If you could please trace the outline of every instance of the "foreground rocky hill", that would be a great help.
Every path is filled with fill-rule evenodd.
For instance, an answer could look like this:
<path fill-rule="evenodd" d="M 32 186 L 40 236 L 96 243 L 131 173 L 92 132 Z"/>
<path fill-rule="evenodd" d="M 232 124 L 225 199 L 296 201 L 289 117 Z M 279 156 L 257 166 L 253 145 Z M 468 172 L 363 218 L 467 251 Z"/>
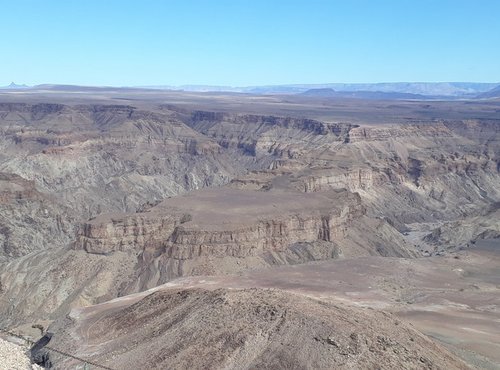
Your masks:
<path fill-rule="evenodd" d="M 455 358 L 446 350 L 392 315 L 364 309 L 349 307 L 333 302 L 326 302 L 283 291 L 258 289 L 209 291 L 201 289 L 180 290 L 172 289 L 153 293 L 134 303 L 119 300 L 102 305 L 73 311 L 68 318 L 57 323 L 52 327 L 55 331 L 50 344 L 90 359 L 96 363 L 118 369 L 212 368 L 243 369 L 300 369 L 307 368 L 324 369 L 339 368 L 346 369 L 361 368 L 466 369 L 465 364 Z M 68 368 L 76 364 L 73 360 L 50 354 L 50 361 L 58 368 Z"/>

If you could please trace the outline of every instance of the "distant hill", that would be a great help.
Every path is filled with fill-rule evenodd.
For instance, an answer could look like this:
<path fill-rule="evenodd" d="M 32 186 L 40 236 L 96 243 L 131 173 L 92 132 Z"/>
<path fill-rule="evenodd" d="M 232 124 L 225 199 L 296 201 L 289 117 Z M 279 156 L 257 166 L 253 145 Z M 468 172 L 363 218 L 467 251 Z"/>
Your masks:
<path fill-rule="evenodd" d="M 13 82 L 7 86 L 1 87 L 0 88 L 1 89 L 8 89 L 12 90 L 19 89 L 26 89 L 30 87 L 24 84 L 20 85 L 19 85 Z"/>
<path fill-rule="evenodd" d="M 336 91 L 330 88 L 321 88 L 317 89 L 311 89 L 304 92 L 299 95 L 305 96 L 316 97 L 326 97 L 349 98 L 372 99 L 386 99 L 390 100 L 407 99 L 427 99 L 430 97 L 425 95 L 408 93 L 392 92 L 370 91 Z"/>
<path fill-rule="evenodd" d="M 306 91 L 301 93 L 301 95 L 309 96 L 328 97 L 333 97 L 338 95 L 338 92 L 331 88 L 316 88 L 314 89 L 310 89 Z"/>
<path fill-rule="evenodd" d="M 477 97 L 480 98 L 500 98 L 500 85 L 499 85 L 494 88 L 493 89 L 486 92 L 478 95 Z"/>

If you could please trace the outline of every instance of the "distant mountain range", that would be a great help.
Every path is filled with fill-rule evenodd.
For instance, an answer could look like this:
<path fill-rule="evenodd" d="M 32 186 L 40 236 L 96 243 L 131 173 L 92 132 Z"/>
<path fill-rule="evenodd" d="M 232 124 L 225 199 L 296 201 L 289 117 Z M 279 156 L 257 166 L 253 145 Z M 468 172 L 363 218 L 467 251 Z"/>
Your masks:
<path fill-rule="evenodd" d="M 349 92 L 351 97 L 368 98 L 416 99 L 430 97 L 440 97 L 473 98 L 480 94 L 485 93 L 497 87 L 500 83 L 443 82 L 435 83 L 429 82 L 402 82 L 398 83 L 355 83 L 351 84 L 345 83 L 311 84 L 270 85 L 262 86 L 235 87 L 223 86 L 199 85 L 165 86 L 144 86 L 148 88 L 154 88 L 200 92 L 206 92 L 210 91 L 221 92 L 233 92 L 259 94 L 302 94 L 323 96 L 323 94 L 329 94 L 333 96 L 344 96 L 347 94 L 339 94 Z M 331 91 L 335 92 L 333 95 Z"/>
<path fill-rule="evenodd" d="M 484 93 L 478 95 L 478 98 L 500 98 L 500 85 Z"/>
<path fill-rule="evenodd" d="M 109 90 L 118 91 L 142 89 L 167 90 L 195 92 L 224 92 L 231 93 L 297 95 L 315 97 L 327 97 L 371 99 L 447 99 L 474 98 L 491 98 L 500 97 L 500 83 L 446 82 L 435 83 L 431 82 L 400 82 L 398 83 L 351 83 L 305 84 L 275 85 L 238 87 L 209 85 L 190 85 L 172 86 L 168 85 L 123 87 L 100 87 L 65 85 L 54 85 L 48 84 L 31 87 L 12 83 L 8 86 L 0 88 L 9 90 L 24 89 L 68 91 L 78 91 Z"/>
<path fill-rule="evenodd" d="M 429 97 L 429 96 L 418 94 L 395 92 L 367 91 L 336 91 L 330 88 L 322 88 L 318 89 L 311 89 L 299 94 L 303 96 L 318 97 L 322 97 L 355 98 L 365 99 L 384 100 L 416 99 L 425 99 Z"/>

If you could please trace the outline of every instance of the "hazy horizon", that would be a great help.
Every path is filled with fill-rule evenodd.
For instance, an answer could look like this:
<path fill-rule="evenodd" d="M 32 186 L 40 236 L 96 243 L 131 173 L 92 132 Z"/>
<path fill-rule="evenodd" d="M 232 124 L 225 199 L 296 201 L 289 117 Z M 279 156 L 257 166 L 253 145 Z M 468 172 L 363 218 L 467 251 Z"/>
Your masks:
<path fill-rule="evenodd" d="M 477 81 L 389 81 L 367 82 L 334 82 L 312 83 L 290 83 L 276 84 L 268 83 L 256 85 L 236 85 L 214 84 L 192 83 L 184 83 L 172 85 L 168 84 L 136 85 L 97 85 L 87 84 L 65 83 L 58 83 L 46 82 L 38 84 L 31 84 L 15 81 L 11 81 L 8 83 L 0 84 L 0 88 L 7 87 L 13 84 L 17 86 L 35 87 L 40 86 L 73 86 L 105 88 L 107 87 L 114 88 L 149 88 L 160 87 L 165 88 L 169 87 L 176 88 L 193 86 L 191 87 L 208 87 L 241 88 L 264 87 L 307 86 L 342 85 L 379 85 L 390 84 L 394 85 L 401 84 L 466 84 L 491 85 L 500 85 L 500 82 L 494 81 L 479 82 Z"/>

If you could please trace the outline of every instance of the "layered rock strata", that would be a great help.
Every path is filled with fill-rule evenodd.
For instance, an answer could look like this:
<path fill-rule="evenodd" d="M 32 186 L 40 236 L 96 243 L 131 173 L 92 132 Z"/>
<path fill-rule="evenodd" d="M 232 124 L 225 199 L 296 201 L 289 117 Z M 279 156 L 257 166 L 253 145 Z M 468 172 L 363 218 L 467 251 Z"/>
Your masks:
<path fill-rule="evenodd" d="M 335 193 L 313 194 L 300 197 L 300 193 L 286 192 L 267 192 L 245 191 L 226 188 L 222 190 L 209 190 L 192 193 L 187 196 L 168 199 L 147 212 L 132 215 L 114 216 L 103 215 L 87 223 L 83 226 L 75 244 L 75 249 L 82 249 L 90 253 L 107 254 L 117 251 L 131 251 L 141 253 L 152 250 L 169 258 L 181 260 L 203 257 L 232 257 L 241 258 L 260 255 L 266 252 L 276 252 L 283 251 L 291 245 L 300 242 L 333 241 L 342 239 L 351 221 L 362 216 L 364 212 L 359 196 L 345 191 Z"/>

